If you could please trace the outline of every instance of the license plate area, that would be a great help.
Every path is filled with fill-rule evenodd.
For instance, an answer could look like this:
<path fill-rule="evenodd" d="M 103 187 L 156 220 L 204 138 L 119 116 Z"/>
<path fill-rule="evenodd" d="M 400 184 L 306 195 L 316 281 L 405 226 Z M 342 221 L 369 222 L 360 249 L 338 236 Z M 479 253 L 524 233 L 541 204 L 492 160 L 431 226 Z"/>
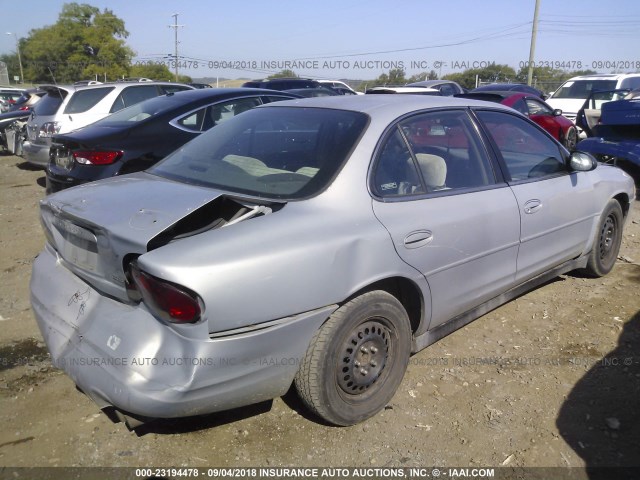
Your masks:
<path fill-rule="evenodd" d="M 56 218 L 53 223 L 63 239 L 59 248 L 59 252 L 66 261 L 87 271 L 96 272 L 98 265 L 98 259 L 97 240 L 95 235 L 89 230 L 79 226 L 65 219 Z"/>
<path fill-rule="evenodd" d="M 52 153 L 54 160 L 55 165 L 60 168 L 65 170 L 69 170 L 73 167 L 74 161 L 73 155 L 69 149 L 65 148 L 55 148 Z"/>

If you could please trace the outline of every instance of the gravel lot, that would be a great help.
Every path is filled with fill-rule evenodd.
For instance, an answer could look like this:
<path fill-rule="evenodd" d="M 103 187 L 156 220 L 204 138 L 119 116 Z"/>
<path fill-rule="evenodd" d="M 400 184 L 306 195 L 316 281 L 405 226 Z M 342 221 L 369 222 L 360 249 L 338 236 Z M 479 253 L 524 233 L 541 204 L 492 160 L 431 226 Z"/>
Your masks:
<path fill-rule="evenodd" d="M 110 420 L 60 371 L 52 367 L 30 308 L 28 286 L 32 261 L 44 244 L 36 206 L 44 194 L 44 172 L 27 167 L 21 158 L 0 153 L 0 248 L 3 253 L 0 259 L 0 466 L 334 466 L 434 466 L 455 467 L 544 466 L 553 467 L 640 466 L 640 294 L 640 210 L 636 201 L 626 228 L 620 258 L 612 274 L 599 280 L 565 275 L 492 312 L 413 357 L 401 387 L 384 411 L 363 424 L 346 428 L 329 427 L 308 416 L 293 393 L 259 405 L 213 415 L 148 424 L 137 434 Z"/>

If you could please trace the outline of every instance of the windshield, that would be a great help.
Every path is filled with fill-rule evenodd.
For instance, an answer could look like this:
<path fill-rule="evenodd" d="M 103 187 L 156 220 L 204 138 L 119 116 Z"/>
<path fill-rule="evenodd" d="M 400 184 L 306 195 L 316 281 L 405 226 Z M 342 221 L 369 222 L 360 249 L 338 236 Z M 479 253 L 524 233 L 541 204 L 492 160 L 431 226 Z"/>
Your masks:
<path fill-rule="evenodd" d="M 179 181 L 212 187 L 231 192 L 274 199 L 298 199 L 315 195 L 329 184 L 341 167 L 367 124 L 368 116 L 357 112 L 318 108 L 269 107 L 254 109 L 232 118 L 188 143 L 147 172 Z"/>
<path fill-rule="evenodd" d="M 179 106 L 184 105 L 185 102 L 178 99 L 173 95 L 165 95 L 146 100 L 118 111 L 98 121 L 94 125 L 115 127 L 113 126 L 126 126 L 160 114 Z"/>
<path fill-rule="evenodd" d="M 587 99 L 592 90 L 611 90 L 616 88 L 616 80 L 577 80 L 573 81 L 569 80 L 562 85 L 550 98 Z"/>

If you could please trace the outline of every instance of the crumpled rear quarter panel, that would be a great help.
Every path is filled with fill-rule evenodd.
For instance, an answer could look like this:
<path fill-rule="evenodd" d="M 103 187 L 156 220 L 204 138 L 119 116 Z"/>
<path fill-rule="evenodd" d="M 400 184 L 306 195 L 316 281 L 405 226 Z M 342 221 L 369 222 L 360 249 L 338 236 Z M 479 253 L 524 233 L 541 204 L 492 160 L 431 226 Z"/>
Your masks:
<path fill-rule="evenodd" d="M 157 320 L 141 305 L 128 305 L 103 296 L 69 271 L 58 261 L 55 253 L 48 246 L 34 262 L 31 286 L 33 310 L 55 365 L 65 371 L 81 389 L 102 407 L 112 405 L 127 412 L 153 417 L 178 417 L 212 412 L 254 403 L 284 394 L 291 384 L 299 363 L 314 332 L 337 306 L 331 306 L 288 319 L 278 326 L 246 334 L 214 339 L 204 338 L 189 338 Z"/>

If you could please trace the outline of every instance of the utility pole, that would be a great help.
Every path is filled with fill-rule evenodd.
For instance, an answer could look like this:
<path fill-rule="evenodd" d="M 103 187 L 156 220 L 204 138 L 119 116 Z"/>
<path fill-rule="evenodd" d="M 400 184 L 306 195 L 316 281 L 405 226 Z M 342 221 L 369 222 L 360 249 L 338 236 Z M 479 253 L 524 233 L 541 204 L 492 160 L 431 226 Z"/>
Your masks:
<path fill-rule="evenodd" d="M 169 28 L 174 28 L 175 42 L 174 68 L 175 76 L 175 81 L 178 82 L 178 63 L 179 59 L 178 54 L 178 27 L 184 27 L 184 25 L 178 25 L 177 23 L 178 13 L 176 13 L 171 16 L 174 18 L 174 25 L 168 25 Z"/>
<path fill-rule="evenodd" d="M 530 51 L 528 66 L 527 85 L 531 86 L 532 82 L 533 72 L 535 53 L 535 48 L 537 33 L 538 20 L 539 6 L 540 0 L 536 0 L 535 6 L 531 40 Z"/>
<path fill-rule="evenodd" d="M 16 50 L 18 58 L 20 71 L 20 83 L 24 84 L 24 77 L 22 64 L 21 59 L 21 55 L 19 45 L 19 40 L 16 33 L 6 32 L 7 35 L 14 35 L 16 42 Z"/>

